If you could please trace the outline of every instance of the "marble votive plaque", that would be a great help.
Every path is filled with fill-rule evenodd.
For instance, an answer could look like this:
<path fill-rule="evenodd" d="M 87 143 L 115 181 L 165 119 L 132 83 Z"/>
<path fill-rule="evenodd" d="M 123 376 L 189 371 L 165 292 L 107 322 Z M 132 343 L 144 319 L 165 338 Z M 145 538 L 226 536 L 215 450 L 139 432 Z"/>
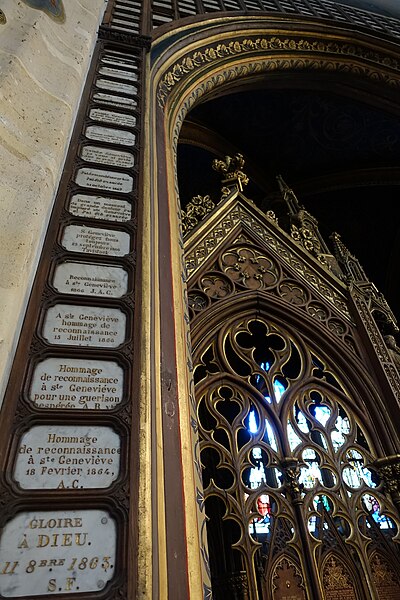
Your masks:
<path fill-rule="evenodd" d="M 70 213 L 76 216 L 113 221 L 122 222 L 130 220 L 132 215 L 132 208 L 130 203 L 121 200 L 98 196 L 93 196 L 82 194 L 77 194 L 71 197 L 68 209 Z"/>
<path fill-rule="evenodd" d="M 13 477 L 22 489 L 55 489 L 72 490 L 92 488 L 108 488 L 119 476 L 121 445 L 119 435 L 109 427 L 81 425 L 39 425 L 33 427 L 24 433 L 19 443 Z M 84 388 L 89 386 L 77 386 L 77 388 Z"/>
<path fill-rule="evenodd" d="M 54 287 L 61 293 L 118 298 L 126 294 L 128 285 L 128 275 L 126 270 L 120 267 L 87 263 L 64 262 L 56 267 L 53 282 Z"/>
<path fill-rule="evenodd" d="M 126 68 L 132 69 L 136 69 L 138 66 L 136 61 L 130 60 L 127 58 L 119 58 L 107 55 L 106 55 L 100 60 L 104 64 L 108 64 L 118 66 L 122 66 Z"/>
<path fill-rule="evenodd" d="M 81 149 L 81 158 L 86 161 L 95 163 L 106 164 L 111 166 L 115 166 L 123 168 L 132 168 L 134 165 L 134 157 L 132 153 L 95 146 L 87 145 Z"/>
<path fill-rule="evenodd" d="M 112 77 L 134 81 L 137 81 L 137 73 L 130 71 L 125 71 L 121 69 L 117 69 L 108 67 L 102 67 L 98 70 L 100 74 L 108 77 Z"/>
<path fill-rule="evenodd" d="M 62 357 L 50 357 L 37 364 L 33 373 L 29 394 L 29 399 L 39 408 L 57 409 L 62 410 L 68 409 L 91 410 L 109 410 L 115 408 L 122 400 L 124 377 L 123 370 L 116 362 L 103 360 L 82 359 Z"/>
<path fill-rule="evenodd" d="M 29 597 L 33 596 L 69 594 L 101 591 L 113 577 L 115 568 L 117 540 L 117 533 L 115 521 L 106 510 L 62 510 L 21 512 L 7 522 L 3 529 L 0 541 L 0 597 Z"/>
<path fill-rule="evenodd" d="M 106 307 L 57 304 L 47 310 L 43 327 L 43 336 L 49 343 L 54 344 L 106 348 L 116 348 L 124 342 L 126 333 L 126 316 L 121 310 Z"/>
<path fill-rule="evenodd" d="M 124 83 L 100 78 L 96 80 L 96 85 L 98 88 L 123 93 L 129 95 L 134 95 L 138 92 L 136 86 L 131 85 Z"/>
<path fill-rule="evenodd" d="M 93 98 L 97 103 L 102 104 L 109 105 L 121 108 L 131 109 L 135 109 L 137 106 L 137 102 L 135 99 L 109 94 L 98 92 L 93 94 Z"/>
<path fill-rule="evenodd" d="M 136 137 L 134 133 L 127 131 L 118 129 L 114 129 L 95 125 L 91 125 L 86 128 L 85 134 L 87 138 L 93 140 L 113 144 L 132 146 L 135 144 Z"/>
<path fill-rule="evenodd" d="M 66 225 L 62 240 L 62 244 L 64 248 L 70 251 L 91 254 L 97 254 L 111 256 L 124 256 L 130 253 L 130 237 L 128 233 L 116 230 L 112 230 L 76 225 Z"/>
<path fill-rule="evenodd" d="M 124 113 L 120 113 L 102 109 L 95 108 L 90 110 L 89 117 L 93 120 L 103 122 L 110 123 L 127 127 L 136 127 L 136 117 L 132 115 Z"/>
<path fill-rule="evenodd" d="M 128 193 L 132 191 L 133 187 L 133 178 L 128 174 L 121 172 L 117 172 L 95 169 L 87 167 L 78 169 L 75 181 L 79 186 L 95 189 L 104 190 L 122 193 Z"/>

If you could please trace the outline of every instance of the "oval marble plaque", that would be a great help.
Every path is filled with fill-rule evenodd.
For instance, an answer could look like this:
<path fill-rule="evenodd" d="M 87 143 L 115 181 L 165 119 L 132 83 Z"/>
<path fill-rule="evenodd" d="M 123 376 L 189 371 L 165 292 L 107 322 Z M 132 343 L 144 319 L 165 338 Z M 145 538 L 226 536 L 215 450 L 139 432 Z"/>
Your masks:
<path fill-rule="evenodd" d="M 54 276 L 53 283 L 54 287 L 61 293 L 118 298 L 126 294 L 128 285 L 128 275 L 125 269 L 121 267 L 114 267 L 106 265 L 83 263 L 66 262 L 57 266 Z"/>
<path fill-rule="evenodd" d="M 124 256 L 129 254 L 130 246 L 130 237 L 128 233 L 120 231 L 81 226 L 79 225 L 69 225 L 65 227 L 62 244 L 67 250 L 89 254 L 99 254 L 113 256 Z"/>
<path fill-rule="evenodd" d="M 100 360 L 78 359 L 59 357 L 52 357 L 38 363 L 35 368 L 29 393 L 29 399 L 39 408 L 59 409 L 100 410 L 107 410 L 115 408 L 122 400 L 124 376 L 122 368 L 115 362 Z"/>
<path fill-rule="evenodd" d="M 122 151 L 109 149 L 96 146 L 86 145 L 81 149 L 81 158 L 86 161 L 125 168 L 132 168 L 134 165 L 134 157 L 131 153 Z"/>
<path fill-rule="evenodd" d="M 79 306 L 63 304 L 57 304 L 47 310 L 43 328 L 43 335 L 51 344 L 72 345 L 105 348 L 115 348 L 124 342 L 126 329 L 126 316 L 118 309 L 90 306 Z"/>
<path fill-rule="evenodd" d="M 4 597 L 13 597 L 68 594 L 101 591 L 114 576 L 117 539 L 116 523 L 109 513 L 103 510 L 83 510 L 72 510 L 36 511 L 19 513 L 4 526 L 0 542 L 0 594 Z"/>
<path fill-rule="evenodd" d="M 98 196 L 93 196 L 82 194 L 76 194 L 71 198 L 68 209 L 71 214 L 82 217 L 122 222 L 130 220 L 132 215 L 132 207 L 128 202 L 110 198 Z"/>
<path fill-rule="evenodd" d="M 128 131 L 118 129 L 114 129 L 95 125 L 91 125 L 86 128 L 85 136 L 90 139 L 107 143 L 114 144 L 131 146 L 135 145 L 136 135 Z"/>
<path fill-rule="evenodd" d="M 119 472 L 121 447 L 120 438 L 110 427 L 71 425 L 62 426 L 58 425 L 38 425 L 25 432 L 20 441 L 14 472 L 14 478 L 22 489 L 58 489 L 73 490 L 87 488 L 107 488 L 117 479 Z M 92 386 L 82 385 L 75 385 L 81 390 Z M 97 386 L 106 389 L 108 386 Z"/>

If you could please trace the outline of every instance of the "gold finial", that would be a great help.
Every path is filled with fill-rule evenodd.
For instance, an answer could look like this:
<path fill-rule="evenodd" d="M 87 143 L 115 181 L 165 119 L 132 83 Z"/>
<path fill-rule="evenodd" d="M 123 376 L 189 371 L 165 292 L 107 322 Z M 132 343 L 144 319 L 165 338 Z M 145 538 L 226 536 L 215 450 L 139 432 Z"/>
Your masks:
<path fill-rule="evenodd" d="M 223 183 L 229 184 L 236 183 L 240 191 L 243 191 L 243 186 L 247 185 L 249 180 L 246 174 L 242 170 L 245 163 L 243 155 L 238 153 L 234 157 L 226 156 L 224 160 L 215 159 L 212 165 L 214 170 L 222 174 L 224 178 Z"/>
<path fill-rule="evenodd" d="M 290 215 L 297 215 L 302 208 L 299 203 L 297 198 L 292 188 L 289 187 L 287 183 L 283 179 L 279 173 L 276 177 L 282 196 L 288 207 Z"/>

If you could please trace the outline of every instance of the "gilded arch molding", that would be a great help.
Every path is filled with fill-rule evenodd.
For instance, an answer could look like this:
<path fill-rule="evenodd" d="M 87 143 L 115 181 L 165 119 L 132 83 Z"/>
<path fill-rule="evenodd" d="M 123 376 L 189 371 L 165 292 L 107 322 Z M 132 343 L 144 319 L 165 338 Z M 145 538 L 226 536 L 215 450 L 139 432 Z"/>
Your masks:
<path fill-rule="evenodd" d="M 172 132 L 173 145 L 175 149 L 182 122 L 192 107 L 207 96 L 237 83 L 259 81 L 269 75 L 296 73 L 332 74 L 348 81 L 354 87 L 361 81 L 374 88 L 377 97 L 394 96 L 400 88 L 400 57 L 397 44 L 333 24 L 327 30 L 326 23 L 310 22 L 296 15 L 278 22 L 268 17 L 214 18 L 201 23 L 197 32 L 194 24 L 177 29 L 162 37 L 162 45 L 172 36 L 177 40 L 172 46 L 176 51 L 155 58 L 153 66 L 154 85 L 158 109 L 164 113 L 168 129 Z"/>
<path fill-rule="evenodd" d="M 237 19 L 213 19 L 177 29 L 154 41 L 149 91 L 153 103 L 148 107 L 147 122 L 149 143 L 146 150 L 145 163 L 149 169 L 147 190 L 152 201 L 145 208 L 149 233 L 144 250 L 151 264 L 152 291 L 154 302 L 154 343 L 162 348 L 153 365 L 156 375 L 153 392 L 159 417 L 156 428 L 157 440 L 165 439 L 165 448 L 158 448 L 158 501 L 160 520 L 158 548 L 161 557 L 169 551 L 168 524 L 169 514 L 163 512 L 164 495 L 162 477 L 168 471 L 167 441 L 173 435 L 185 451 L 178 457 L 183 480 L 183 500 L 187 540 L 187 560 L 191 598 L 209 598 L 211 593 L 204 514 L 204 498 L 201 484 L 194 387 L 191 371 L 192 348 L 188 324 L 189 319 L 185 286 L 187 274 L 184 256 L 176 173 L 176 148 L 181 126 L 189 110 L 197 103 L 236 84 L 264 80 L 268 74 L 315 73 L 331 73 L 344 77 L 355 89 L 360 81 L 374 90 L 375 95 L 393 101 L 400 87 L 400 62 L 397 46 L 360 33 L 356 34 L 334 26 L 327 32 L 325 24 L 301 20 L 296 17 L 296 32 L 290 26 L 291 18 L 278 23 L 266 18 L 244 17 Z M 170 390 L 164 387 L 163 372 L 176 378 L 175 405 L 163 406 Z M 175 308 L 174 319 L 162 321 L 158 315 Z M 170 580 L 166 575 L 161 587 L 166 595 Z M 178 416 L 172 425 L 171 406 Z M 163 264 L 171 264 L 171 270 L 163 270 Z M 193 515 L 197 515 L 197 528 L 193 526 Z M 171 346 L 167 346 L 165 339 L 171 339 Z"/>
<path fill-rule="evenodd" d="M 164 75 L 159 84 L 157 94 L 158 103 L 161 108 L 165 107 L 168 97 L 177 85 L 191 74 L 196 76 L 196 71 L 208 65 L 214 70 L 218 69 L 220 61 L 244 59 L 251 55 L 253 60 L 253 72 L 260 73 L 281 70 L 311 70 L 334 71 L 364 76 L 374 81 L 378 81 L 394 87 L 400 87 L 400 61 L 389 55 L 357 44 L 349 40 L 337 41 L 310 36 L 298 37 L 288 36 L 285 31 L 283 35 L 273 35 L 269 37 L 234 38 L 228 42 L 209 46 L 185 56 L 174 64 Z M 225 81 L 230 81 L 236 75 L 229 64 L 225 73 Z M 236 77 L 251 75 L 251 69 L 247 72 L 238 73 Z"/>

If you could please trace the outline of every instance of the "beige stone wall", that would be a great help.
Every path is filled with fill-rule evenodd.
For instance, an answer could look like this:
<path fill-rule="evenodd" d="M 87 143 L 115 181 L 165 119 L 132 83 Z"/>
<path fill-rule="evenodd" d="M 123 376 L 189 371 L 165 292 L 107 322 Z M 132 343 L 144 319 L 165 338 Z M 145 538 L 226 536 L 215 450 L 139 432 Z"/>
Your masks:
<path fill-rule="evenodd" d="M 3 0 L 1 6 L 8 23 L 0 25 L 0 161 L 1 169 L 0 192 L 0 400 L 3 397 L 25 310 L 59 180 L 85 78 L 96 38 L 97 29 L 106 5 L 105 0 L 64 0 L 66 19 L 64 23 L 53 21 L 44 12 L 30 8 L 23 1 Z"/>

